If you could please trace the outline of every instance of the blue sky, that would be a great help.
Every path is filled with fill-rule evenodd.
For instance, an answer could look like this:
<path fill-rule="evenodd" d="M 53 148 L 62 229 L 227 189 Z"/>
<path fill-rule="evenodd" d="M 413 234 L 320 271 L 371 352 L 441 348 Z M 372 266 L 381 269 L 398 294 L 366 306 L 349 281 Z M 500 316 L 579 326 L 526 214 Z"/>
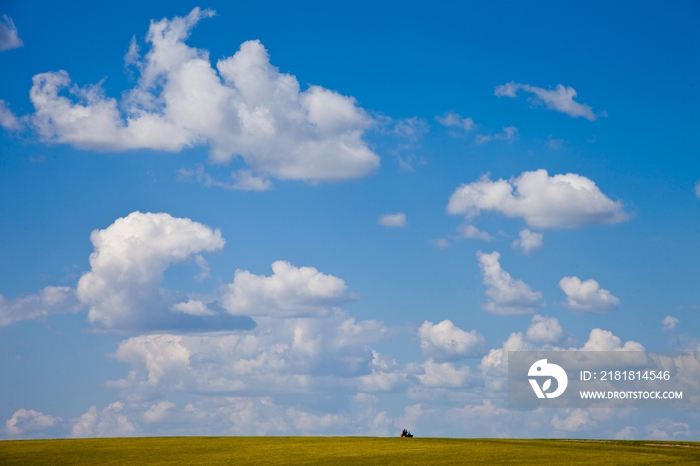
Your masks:
<path fill-rule="evenodd" d="M 503 354 L 509 350 L 545 348 L 699 350 L 700 194 L 699 123 L 700 9 L 696 3 L 490 3 L 355 2 L 351 4 L 259 2 L 248 3 L 124 2 L 113 4 L 8 1 L 0 12 L 0 217 L 0 420 L 4 438 L 190 434 L 348 434 L 393 435 L 406 427 L 423 436 L 603 437 L 699 439 L 700 419 L 694 410 L 507 410 Z"/>

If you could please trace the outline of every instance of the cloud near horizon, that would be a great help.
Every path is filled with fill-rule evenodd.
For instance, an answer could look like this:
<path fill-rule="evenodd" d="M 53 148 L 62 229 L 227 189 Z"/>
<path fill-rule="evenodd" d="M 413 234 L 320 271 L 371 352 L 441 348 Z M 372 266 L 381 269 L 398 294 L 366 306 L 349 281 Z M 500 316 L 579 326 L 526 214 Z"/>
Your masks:
<path fill-rule="evenodd" d="M 267 51 L 258 40 L 245 41 L 233 56 L 219 60 L 213 69 L 207 51 L 190 47 L 184 44 L 192 29 L 200 20 L 214 15 L 214 11 L 195 8 L 188 16 L 151 22 L 146 38 L 149 48 L 145 56 L 140 57 L 137 43 L 133 41 L 125 60 L 126 64 L 135 67 L 139 74 L 138 85 L 125 93 L 121 101 L 105 96 L 100 84 L 81 87 L 73 85 L 67 71 L 41 73 L 34 76 L 30 96 L 36 112 L 30 117 L 32 126 L 45 142 L 69 144 L 77 149 L 117 152 L 135 149 L 148 149 L 175 152 L 197 145 L 209 145 L 211 163 L 226 163 L 240 156 L 250 168 L 230 185 L 255 190 L 267 189 L 270 177 L 285 180 L 301 180 L 314 183 L 364 177 L 379 168 L 379 158 L 361 138 L 374 121 L 355 99 L 313 84 L 303 91 L 294 76 L 282 73 L 270 63 Z"/>

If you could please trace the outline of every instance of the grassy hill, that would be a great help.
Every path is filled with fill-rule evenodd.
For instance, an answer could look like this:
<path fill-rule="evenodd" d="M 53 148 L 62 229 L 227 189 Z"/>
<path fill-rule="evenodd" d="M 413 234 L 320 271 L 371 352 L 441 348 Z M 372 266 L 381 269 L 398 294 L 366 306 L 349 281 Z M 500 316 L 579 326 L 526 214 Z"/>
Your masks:
<path fill-rule="evenodd" d="M 691 442 L 552 440 L 471 439 L 329 437 L 152 437 L 147 438 L 78 439 L 0 441 L 0 462 L 3 466 L 54 465 L 241 465 L 431 465 L 472 464 L 497 465 L 638 465 L 700 465 L 700 444 Z"/>

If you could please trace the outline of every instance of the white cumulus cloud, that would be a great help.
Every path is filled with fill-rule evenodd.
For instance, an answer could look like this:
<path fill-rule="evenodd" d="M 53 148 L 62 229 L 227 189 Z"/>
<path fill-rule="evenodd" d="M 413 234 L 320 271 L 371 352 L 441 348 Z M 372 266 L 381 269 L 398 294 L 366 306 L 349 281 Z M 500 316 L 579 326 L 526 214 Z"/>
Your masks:
<path fill-rule="evenodd" d="M 18 36 L 18 31 L 12 19 L 6 15 L 2 15 L 2 20 L 0 20 L 0 51 L 4 51 L 20 47 L 24 44 Z"/>
<path fill-rule="evenodd" d="M 58 423 L 61 419 L 33 410 L 28 410 L 24 408 L 20 408 L 5 422 L 5 430 L 8 435 L 15 436 L 20 435 L 28 431 L 32 431 L 41 430 L 52 427 Z"/>
<path fill-rule="evenodd" d="M 548 317 L 536 314 L 532 318 L 531 323 L 526 332 L 526 338 L 530 341 L 536 343 L 557 343 L 563 338 L 563 330 L 556 318 L 552 317 Z"/>
<path fill-rule="evenodd" d="M 460 387 L 466 385 L 470 376 L 469 367 L 465 366 L 457 369 L 451 362 L 437 363 L 430 357 L 422 366 L 425 374 L 417 375 L 422 384 L 431 387 Z"/>
<path fill-rule="evenodd" d="M 377 223 L 383 226 L 390 228 L 402 228 L 407 226 L 408 224 L 406 217 L 404 213 L 399 212 L 394 214 L 384 214 L 378 219 Z"/>
<path fill-rule="evenodd" d="M 621 339 L 613 334 L 611 331 L 604 330 L 599 328 L 596 328 L 591 330 L 587 341 L 581 349 L 583 351 L 644 351 L 644 346 L 637 342 L 629 340 L 623 344 Z"/>
<path fill-rule="evenodd" d="M 144 413 L 143 418 L 144 422 L 153 423 L 161 422 L 166 419 L 170 412 L 175 406 L 175 404 L 169 401 L 162 401 L 155 404 L 151 405 L 149 409 Z"/>
<path fill-rule="evenodd" d="M 99 85 L 74 87 L 66 70 L 34 75 L 30 98 L 36 110 L 32 118 L 35 129 L 45 141 L 69 144 L 77 148 L 104 151 L 121 151 L 142 148 L 175 152 L 194 145 L 207 144 L 210 148 L 210 162 L 225 163 L 240 156 L 252 171 L 238 173 L 231 189 L 267 189 L 265 177 L 316 182 L 358 178 L 375 171 L 379 165 L 379 157 L 370 150 L 362 139 L 365 131 L 375 122 L 352 98 L 314 84 L 302 92 L 295 76 L 282 73 L 270 63 L 267 51 L 259 41 L 245 41 L 233 56 L 219 60 L 213 69 L 207 51 L 189 47 L 185 42 L 194 26 L 202 19 L 214 16 L 214 11 L 195 8 L 188 16 L 151 22 L 146 38 L 149 48 L 141 60 L 134 42 L 126 58 L 126 63 L 136 67 L 139 73 L 138 83 L 121 101 L 105 96 Z M 60 93 L 67 88 L 69 97 Z"/>
<path fill-rule="evenodd" d="M 175 218 L 166 213 L 148 213 L 135 212 L 118 219 L 106 229 L 93 231 L 90 238 L 95 250 L 90 256 L 91 270 L 81 277 L 77 286 L 77 295 L 81 302 L 89 307 L 88 319 L 95 326 L 107 329 L 128 329 L 168 325 L 167 320 L 178 315 L 197 314 L 196 304 L 184 304 L 179 306 L 176 313 L 171 312 L 166 294 L 160 288 L 164 272 L 171 264 L 192 259 L 201 252 L 221 250 L 225 242 L 219 231 L 186 218 Z M 200 316 L 204 310 L 199 309 Z"/>
<path fill-rule="evenodd" d="M 513 241 L 510 245 L 514 248 L 519 248 L 526 254 L 528 254 L 535 250 L 542 248 L 543 238 L 543 234 L 534 232 L 528 229 L 524 229 L 519 232 L 519 238 Z"/>
<path fill-rule="evenodd" d="M 437 324 L 427 321 L 422 324 L 418 331 L 422 351 L 428 357 L 440 362 L 445 361 L 456 360 L 475 356 L 481 353 L 485 350 L 485 339 L 474 330 L 467 332 L 457 327 L 449 320 L 445 320 Z"/>
<path fill-rule="evenodd" d="M 134 426 L 128 419 L 127 415 L 123 414 L 124 404 L 120 402 L 115 402 L 98 411 L 96 406 L 92 406 L 86 413 L 84 413 L 72 427 L 72 436 L 77 437 L 109 437 L 133 435 L 136 430 Z"/>
<path fill-rule="evenodd" d="M 563 113 L 575 118 L 580 117 L 593 121 L 600 116 L 608 116 L 605 112 L 595 114 L 590 106 L 575 101 L 574 99 L 577 95 L 576 89 L 558 84 L 554 90 L 537 87 L 519 83 L 511 82 L 496 87 L 494 94 L 499 97 L 508 97 L 512 98 L 516 97 L 519 90 L 534 94 L 533 103 L 541 103 L 545 104 L 547 108 Z"/>
<path fill-rule="evenodd" d="M 475 128 L 475 124 L 472 118 L 467 117 L 463 117 L 453 111 L 448 111 L 445 115 L 441 116 L 436 116 L 435 120 L 442 125 L 448 127 L 456 127 L 461 129 L 465 131 L 470 131 Z"/>
<path fill-rule="evenodd" d="M 583 176 L 571 173 L 549 176 L 546 170 L 541 169 L 531 172 L 523 172 L 519 177 L 508 180 L 500 179 L 491 182 L 488 175 L 482 176 L 478 181 L 461 185 L 452 195 L 447 206 L 447 212 L 454 215 L 465 215 L 468 219 L 473 218 L 484 212 L 497 212 L 507 217 L 521 217 L 531 228 L 576 228 L 592 225 L 618 223 L 627 220 L 629 216 L 624 210 L 621 202 L 612 200 L 602 193 L 593 181 Z"/>
<path fill-rule="evenodd" d="M 256 275 L 244 270 L 236 270 L 233 283 L 229 284 L 222 300 L 223 307 L 232 315 L 268 316 L 283 317 L 314 316 L 325 316 L 330 314 L 333 308 L 352 298 L 347 292 L 347 286 L 343 280 L 335 276 L 323 274 L 313 267 L 296 267 L 285 261 L 277 261 L 272 264 L 273 276 Z"/>
<path fill-rule="evenodd" d="M 512 278 L 510 274 L 502 269 L 499 260 L 501 255 L 497 252 L 486 254 L 478 251 L 477 256 L 482 273 L 484 284 L 487 285 L 486 295 L 490 300 L 481 307 L 486 311 L 498 315 L 511 315 L 532 313 L 543 306 L 541 293 L 533 290 L 521 280 Z"/>
<path fill-rule="evenodd" d="M 676 327 L 680 321 L 680 320 L 676 318 L 669 315 L 667 315 L 662 321 L 664 331 L 672 331 L 676 329 Z"/>
<path fill-rule="evenodd" d="M 594 313 L 604 313 L 612 311 L 619 305 L 620 299 L 614 296 L 607 290 L 600 287 L 597 281 L 591 279 L 583 281 L 575 277 L 565 277 L 560 280 L 559 287 L 564 291 L 567 296 L 567 306 L 576 311 Z"/>

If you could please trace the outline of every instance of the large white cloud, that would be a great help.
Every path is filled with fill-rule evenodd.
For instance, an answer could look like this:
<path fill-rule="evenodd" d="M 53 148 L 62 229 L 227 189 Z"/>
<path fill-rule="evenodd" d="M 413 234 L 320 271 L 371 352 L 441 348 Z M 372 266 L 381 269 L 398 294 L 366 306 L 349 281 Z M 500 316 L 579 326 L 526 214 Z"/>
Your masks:
<path fill-rule="evenodd" d="M 602 193 L 593 181 L 583 176 L 571 173 L 549 176 L 546 170 L 540 169 L 532 172 L 523 172 L 519 177 L 506 180 L 491 181 L 487 175 L 482 176 L 478 181 L 461 185 L 452 195 L 447 206 L 448 213 L 455 215 L 460 214 L 470 218 L 476 217 L 483 212 L 497 212 L 507 217 L 522 217 L 531 228 L 576 228 L 590 225 L 618 223 L 627 220 L 629 216 L 624 210 L 621 202 L 612 200 Z"/>
<path fill-rule="evenodd" d="M 2 19 L 0 21 L 0 51 L 4 51 L 20 47 L 24 44 L 18 35 L 18 31 L 12 19 L 6 15 L 2 15 Z"/>
<path fill-rule="evenodd" d="M 43 430 L 55 426 L 62 419 L 33 410 L 28 410 L 24 408 L 20 408 L 5 422 L 5 430 L 8 435 L 15 436 L 21 435 L 28 431 L 32 431 Z"/>
<path fill-rule="evenodd" d="M 487 255 L 479 250 L 476 255 L 482 272 L 484 284 L 487 285 L 486 295 L 490 301 L 482 306 L 485 311 L 500 315 L 511 315 L 531 313 L 543 306 L 541 293 L 533 290 L 521 280 L 512 278 L 510 274 L 502 269 L 499 261 L 500 255 L 497 251 Z"/>
<path fill-rule="evenodd" d="M 574 99 L 577 95 L 575 89 L 558 84 L 554 90 L 549 90 L 542 88 L 525 84 L 516 83 L 512 81 L 496 87 L 494 94 L 499 97 L 509 97 L 514 98 L 519 90 L 534 94 L 534 103 L 544 103 L 548 108 L 568 115 L 575 118 L 580 117 L 593 121 L 600 116 L 607 116 L 606 112 L 595 114 L 590 106 L 575 101 Z"/>
<path fill-rule="evenodd" d="M 17 321 L 43 319 L 52 314 L 57 314 L 77 312 L 83 308 L 76 298 L 74 290 L 68 287 L 52 286 L 48 286 L 41 290 L 38 294 L 26 296 L 11 300 L 6 299 L 0 294 L 0 327 L 6 326 Z"/>
<path fill-rule="evenodd" d="M 363 177 L 379 167 L 379 159 L 362 140 L 363 134 L 373 121 L 354 99 L 319 86 L 311 86 L 302 92 L 295 76 L 281 73 L 270 63 L 268 53 L 259 41 L 245 41 L 235 55 L 222 59 L 212 68 L 207 51 L 193 48 L 184 44 L 192 28 L 202 19 L 214 15 L 213 11 L 196 8 L 188 16 L 151 22 L 146 38 L 150 48 L 142 59 L 134 41 L 125 61 L 137 67 L 140 74 L 137 86 L 125 94 L 122 102 L 106 97 L 99 86 L 71 87 L 68 73 L 64 71 L 43 73 L 34 76 L 30 97 L 36 111 L 32 118 L 34 126 L 44 140 L 69 144 L 77 148 L 105 151 L 121 151 L 140 148 L 174 151 L 200 144 L 209 144 L 211 162 L 224 163 L 239 155 L 256 175 L 316 182 Z M 69 87 L 70 98 L 59 93 Z"/>
<path fill-rule="evenodd" d="M 336 306 L 351 299 L 344 281 L 340 278 L 324 274 L 312 267 L 296 267 L 285 261 L 277 261 L 272 264 L 273 275 L 269 276 L 256 275 L 244 270 L 235 271 L 234 282 L 228 285 L 228 289 L 222 299 L 222 305 L 231 315 L 272 316 L 279 317 L 322 316 L 329 315 Z"/>
<path fill-rule="evenodd" d="M 583 281 L 575 277 L 565 277 L 560 280 L 559 287 L 564 291 L 567 296 L 567 301 L 566 305 L 572 309 L 580 312 L 601 313 L 609 312 L 613 310 L 619 305 L 620 299 L 614 296 L 607 290 L 600 287 L 597 281 L 591 279 Z"/>
<path fill-rule="evenodd" d="M 449 320 L 445 320 L 437 324 L 427 321 L 422 324 L 418 331 L 422 350 L 425 355 L 439 362 L 462 359 L 475 356 L 481 353 L 485 350 L 485 339 L 474 330 L 467 332 L 457 327 Z"/>
<path fill-rule="evenodd" d="M 89 307 L 88 319 L 94 326 L 107 329 L 169 328 L 169 321 L 188 317 L 184 312 L 171 312 L 170 307 L 175 303 L 167 291 L 160 288 L 164 272 L 171 264 L 191 259 L 202 252 L 220 250 L 225 244 L 219 230 L 215 230 L 186 218 L 175 218 L 166 213 L 148 213 L 135 212 L 118 219 L 106 229 L 93 231 L 90 238 L 95 250 L 90 256 L 91 270 L 81 277 L 77 286 L 77 295 L 81 302 Z"/>
<path fill-rule="evenodd" d="M 109 382 L 108 386 L 122 390 L 131 399 L 146 399 L 164 391 L 191 392 L 203 395 L 225 393 L 238 396 L 266 396 L 295 394 L 301 398 L 312 396 L 317 391 L 332 391 L 341 396 L 356 392 L 360 388 L 369 385 L 361 377 L 373 374 L 393 374 L 401 371 L 399 367 L 387 362 L 367 346 L 387 336 L 387 328 L 380 322 L 372 320 L 356 322 L 354 318 L 338 316 L 332 318 L 260 319 L 260 325 L 250 332 L 211 334 L 152 334 L 135 336 L 122 341 L 114 355 L 118 360 L 130 364 L 130 373 L 125 379 Z"/>

